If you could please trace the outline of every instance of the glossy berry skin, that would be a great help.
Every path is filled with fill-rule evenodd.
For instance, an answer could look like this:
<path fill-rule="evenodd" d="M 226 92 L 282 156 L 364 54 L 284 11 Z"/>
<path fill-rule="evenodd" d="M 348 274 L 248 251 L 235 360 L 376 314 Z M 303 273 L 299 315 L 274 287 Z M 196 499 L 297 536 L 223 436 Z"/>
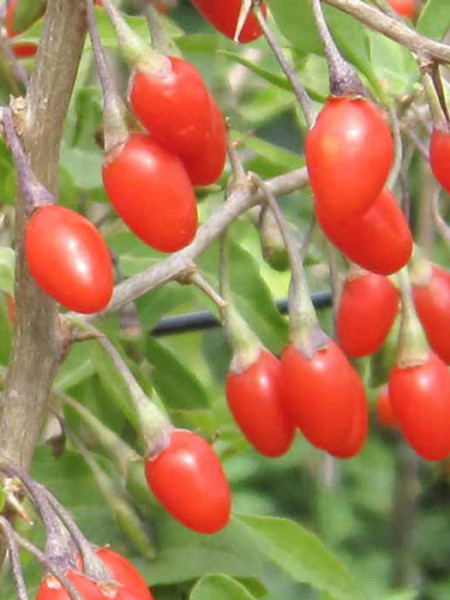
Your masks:
<path fill-rule="evenodd" d="M 371 273 L 366 273 L 353 278 L 347 279 L 344 286 L 336 320 L 338 338 L 340 347 L 348 354 L 354 357 L 359 357 L 372 354 L 380 348 L 389 332 L 397 315 L 399 306 L 399 292 L 387 277 Z"/>
<path fill-rule="evenodd" d="M 133 111 L 155 140 L 174 153 L 184 156 L 189 156 L 203 151 L 211 136 L 213 117 L 211 98 L 202 77 L 192 64 L 181 58 L 169 57 L 171 68 L 165 76 L 155 76 L 138 70 L 131 79 L 129 87 L 129 101 Z"/>
<path fill-rule="evenodd" d="M 333 341 L 329 340 L 326 347 L 317 351 L 310 361 L 293 343 L 285 348 L 282 359 L 284 390 L 283 396 L 288 414 L 310 442 L 320 449 L 339 448 L 351 434 L 354 423 L 354 412 L 359 403 L 365 402 L 365 393 L 361 380 L 340 349 Z"/>
<path fill-rule="evenodd" d="M 416 309 L 420 320 L 424 328 L 429 343 L 434 352 L 447 364 L 450 364 L 450 273 L 438 265 L 433 265 L 430 280 L 424 285 L 413 285 L 413 295 Z"/>
<path fill-rule="evenodd" d="M 228 483 L 219 460 L 211 447 L 202 437 L 189 431 L 181 430 L 173 430 L 170 435 L 169 444 L 157 457 L 146 461 L 145 470 L 148 485 L 156 497 L 170 514 L 188 528 L 200 533 L 211 534 L 223 529 L 229 521 L 231 506 L 231 495 Z"/>
<path fill-rule="evenodd" d="M 111 298 L 113 287 L 113 276 L 109 251 L 98 230 L 82 215 L 61 206 L 49 205 L 35 211 L 28 222 L 25 235 L 25 249 L 28 267 L 37 284 L 50 296 L 66 308 L 81 313 L 95 313 L 105 308 Z"/>
<path fill-rule="evenodd" d="M 430 141 L 430 164 L 433 174 L 444 189 L 450 194 L 450 171 L 449 167 L 450 161 L 450 131 L 442 131 L 435 128 L 432 133 Z"/>
<path fill-rule="evenodd" d="M 192 0 L 193 4 L 200 13 L 212 26 L 230 39 L 234 39 L 235 33 L 240 11 L 242 4 L 242 0 Z M 254 14 L 250 13 L 247 18 L 244 26 L 239 37 L 239 43 L 247 43 L 253 41 L 262 35 L 262 31 Z M 263 6 L 264 15 L 267 7 Z"/>
<path fill-rule="evenodd" d="M 236 421 L 248 440 L 260 453 L 270 457 L 277 457 L 285 454 L 292 444 L 295 434 L 295 426 L 288 418 L 282 402 L 282 371 L 281 362 L 271 353 L 263 348 L 255 363 L 241 373 L 229 372 L 226 382 L 226 395 L 230 409 Z"/>
<path fill-rule="evenodd" d="M 345 440 L 336 446 L 326 448 L 327 452 L 339 459 L 349 459 L 354 457 L 360 452 L 366 441 L 368 433 L 369 417 L 368 405 L 365 399 L 359 395 L 356 404 L 353 415 L 353 421 L 351 429 Z"/>
<path fill-rule="evenodd" d="M 397 420 L 395 416 L 391 401 L 390 400 L 387 388 L 382 390 L 378 396 L 376 403 L 376 412 L 378 421 L 381 425 L 385 427 L 392 428 L 397 427 Z"/>
<path fill-rule="evenodd" d="M 106 547 L 95 550 L 97 555 L 101 558 L 113 579 L 118 585 L 115 594 L 110 591 L 103 593 L 101 587 L 83 575 L 70 571 L 65 574 L 81 594 L 85 600 L 153 600 L 153 597 L 143 577 L 129 561 L 119 554 Z M 70 600 L 69 593 L 51 577 L 46 577 L 41 583 L 36 600 Z"/>
<path fill-rule="evenodd" d="M 446 365 L 436 355 L 431 353 L 426 363 L 418 366 L 403 368 L 396 366 L 391 373 L 389 380 L 389 396 L 401 430 L 409 443 L 420 456 L 427 460 L 441 460 L 447 457 L 450 453 L 450 373 Z"/>
<path fill-rule="evenodd" d="M 121 584 L 123 587 L 119 589 L 115 600 L 153 600 L 153 597 L 144 578 L 140 573 L 126 558 L 107 547 L 96 549 L 97 554 L 105 564 L 115 581 Z"/>
<path fill-rule="evenodd" d="M 383 275 L 388 275 L 394 273 L 407 264 L 410 258 L 413 247 L 413 238 L 408 224 L 394 196 L 389 190 L 385 189 L 379 196 L 371 208 L 360 217 L 356 217 L 345 224 L 339 224 L 317 209 L 316 213 L 319 223 L 324 232 L 333 244 L 354 262 L 371 272 Z"/>
<path fill-rule="evenodd" d="M 14 30 L 14 21 L 16 8 L 19 0 L 11 0 L 8 6 L 5 19 L 5 26 L 8 38 L 12 38 L 22 32 Z M 33 43 L 22 43 L 20 44 L 13 44 L 12 47 L 14 54 L 19 58 L 33 58 L 37 51 L 37 45 Z"/>
<path fill-rule="evenodd" d="M 306 163 L 317 209 L 326 214 L 328 218 L 338 222 L 345 222 L 363 213 L 373 204 L 384 187 L 393 159 L 393 141 L 387 122 L 375 106 L 369 100 L 331 97 L 320 113 L 314 126 L 307 135 L 305 149 Z"/>
<path fill-rule="evenodd" d="M 415 17 L 417 8 L 416 1 L 414 0 L 388 0 L 392 8 L 400 15 L 412 21 Z"/>
<path fill-rule="evenodd" d="M 195 236 L 197 225 L 197 214 L 196 199 L 184 166 L 178 157 L 165 149 L 145 134 L 131 134 L 127 142 L 118 154 L 106 159 L 103 165 L 103 179 L 107 195 L 119 215 L 137 237 L 152 247 L 163 252 L 171 252 L 181 249 L 190 243 Z"/>
<path fill-rule="evenodd" d="M 197 154 L 184 157 L 182 159 L 190 179 L 193 185 L 200 186 L 210 185 L 216 182 L 221 175 L 225 166 L 227 150 L 227 134 L 225 121 L 219 107 L 214 99 L 211 96 L 212 110 L 212 126 L 210 138 L 201 151 Z"/>

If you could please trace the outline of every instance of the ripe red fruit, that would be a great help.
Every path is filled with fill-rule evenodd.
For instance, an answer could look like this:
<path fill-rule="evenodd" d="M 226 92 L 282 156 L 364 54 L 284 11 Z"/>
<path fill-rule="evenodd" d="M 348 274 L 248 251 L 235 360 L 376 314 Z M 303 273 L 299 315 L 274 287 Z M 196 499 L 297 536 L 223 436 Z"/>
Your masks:
<path fill-rule="evenodd" d="M 237 24 L 242 4 L 242 0 L 192 0 L 193 4 L 206 20 L 207 20 L 219 31 L 229 38 L 234 39 Z M 254 14 L 250 13 L 247 18 L 244 26 L 239 37 L 239 42 L 246 43 L 253 41 L 262 35 L 262 31 Z M 266 7 L 262 6 L 264 13 L 266 15 Z"/>
<path fill-rule="evenodd" d="M 388 0 L 391 6 L 398 14 L 411 20 L 415 18 L 417 7 L 415 0 Z"/>
<path fill-rule="evenodd" d="M 450 159 L 450 131 L 446 131 L 435 128 L 432 133 L 430 141 L 430 166 L 436 178 L 448 193 L 450 193 L 450 171 L 449 167 Z"/>
<path fill-rule="evenodd" d="M 346 353 L 354 357 L 359 357 L 372 354 L 381 347 L 393 324 L 397 314 L 399 305 L 399 292 L 387 277 L 371 273 L 365 273 L 346 280 L 337 314 L 337 334 L 340 346 Z"/>
<path fill-rule="evenodd" d="M 334 245 L 355 263 L 372 272 L 384 275 L 392 274 L 407 264 L 412 253 L 413 243 L 412 235 L 406 220 L 392 193 L 385 188 L 370 209 L 361 216 L 355 218 L 345 224 L 338 223 L 327 214 L 319 210 L 315 211 L 321 228 Z"/>
<path fill-rule="evenodd" d="M 367 438 L 369 419 L 367 402 L 363 396 L 359 395 L 356 403 L 353 418 L 353 423 L 350 432 L 343 442 L 337 446 L 326 448 L 327 452 L 340 459 L 348 459 L 357 455 L 362 448 Z"/>
<path fill-rule="evenodd" d="M 13 38 L 21 32 L 15 30 L 14 27 L 15 12 L 19 0 L 11 0 L 8 5 L 5 20 L 5 26 L 8 38 Z M 15 55 L 19 58 L 29 58 L 34 56 L 37 51 L 37 45 L 33 43 L 23 43 L 19 44 L 13 44 L 12 48 Z"/>
<path fill-rule="evenodd" d="M 365 212 L 374 203 L 381 192 L 386 181 L 393 159 L 393 141 L 387 122 L 379 111 L 370 101 L 363 99 L 351 99 L 343 97 L 331 97 L 320 113 L 314 126 L 307 135 L 305 148 L 306 162 L 317 209 L 336 222 L 345 222 Z"/>
<path fill-rule="evenodd" d="M 227 145 L 227 136 L 225 120 L 215 100 L 211 96 L 212 108 L 212 126 L 210 138 L 200 153 L 182 158 L 184 164 L 190 179 L 193 185 L 209 185 L 215 182 L 221 175 L 223 171 L 226 159 Z"/>
<path fill-rule="evenodd" d="M 137 71 L 130 81 L 129 90 L 129 101 L 133 111 L 150 133 L 155 140 L 176 154 L 187 156 L 198 153 L 203 151 L 211 136 L 213 117 L 211 98 L 202 77 L 192 64 L 182 58 L 170 57 L 167 74 L 161 76 L 157 76 L 141 71 Z"/>
<path fill-rule="evenodd" d="M 310 361 L 294 344 L 287 346 L 283 353 L 282 360 L 284 391 L 283 396 L 287 410 L 294 422 L 311 443 L 321 449 L 340 448 L 352 433 L 354 422 L 354 413 L 358 404 L 365 401 L 365 393 L 361 380 L 340 349 L 333 341 L 329 340 L 327 346 L 317 351 Z"/>
<path fill-rule="evenodd" d="M 215 533 L 226 526 L 230 518 L 231 498 L 229 486 L 219 460 L 211 447 L 202 437 L 189 431 L 181 430 L 173 430 L 167 447 L 154 458 L 146 460 L 145 471 L 148 485 L 156 497 L 171 515 L 187 527 L 201 533 Z"/>
<path fill-rule="evenodd" d="M 97 554 L 105 564 L 112 576 L 122 587 L 118 589 L 117 597 L 112 600 L 153 600 L 153 597 L 146 582 L 143 577 L 139 572 L 126 558 L 107 547 L 96 549 Z"/>
<path fill-rule="evenodd" d="M 376 411 L 378 420 L 381 425 L 387 427 L 392 428 L 397 426 L 397 420 L 395 416 L 391 401 L 389 397 L 387 388 L 384 388 L 378 396 L 376 406 Z"/>
<path fill-rule="evenodd" d="M 114 580 L 118 585 L 114 593 L 113 588 L 105 588 L 103 593 L 101 586 L 79 573 L 69 571 L 66 575 L 85 600 L 154 600 L 144 579 L 134 566 L 127 559 L 108 548 L 100 548 L 96 550 L 97 554 L 103 561 Z M 53 576 L 47 576 L 41 583 L 36 600 L 69 600 L 69 594 Z"/>
<path fill-rule="evenodd" d="M 108 249 L 98 230 L 84 217 L 73 211 L 60 206 L 49 205 L 37 210 L 31 217 L 26 228 L 25 241 L 25 251 L 29 269 L 37 284 L 49 295 L 65 307 L 71 310 L 83 313 L 95 313 L 105 308 L 111 298 L 113 286 L 112 266 Z"/>
<path fill-rule="evenodd" d="M 103 165 L 103 178 L 107 195 L 121 218 L 138 237 L 153 248 L 165 252 L 171 252 L 181 249 L 190 243 L 195 235 L 197 226 L 197 212 L 195 195 L 183 164 L 178 157 L 165 149 L 147 135 L 141 134 L 131 134 L 127 142 L 118 153 L 106 159 Z"/>
<path fill-rule="evenodd" d="M 389 380 L 389 396 L 401 430 L 412 447 L 419 455 L 428 460 L 442 460 L 450 454 L 450 373 L 445 364 L 436 355 L 431 354 L 426 363 L 421 365 L 403 368 L 397 365 L 391 373 Z"/>
<path fill-rule="evenodd" d="M 420 320 L 423 326 L 429 343 L 434 352 L 447 364 L 450 364 L 450 273 L 438 265 L 432 265 L 431 276 L 425 282 L 413 285 L 413 293 L 416 309 Z"/>
<path fill-rule="evenodd" d="M 230 409 L 236 421 L 246 437 L 257 450 L 266 456 L 275 457 L 285 454 L 292 444 L 295 433 L 295 428 L 286 415 L 282 400 L 282 371 L 281 362 L 271 353 L 263 348 L 255 363 L 241 373 L 229 372 L 226 382 L 226 395 Z"/>

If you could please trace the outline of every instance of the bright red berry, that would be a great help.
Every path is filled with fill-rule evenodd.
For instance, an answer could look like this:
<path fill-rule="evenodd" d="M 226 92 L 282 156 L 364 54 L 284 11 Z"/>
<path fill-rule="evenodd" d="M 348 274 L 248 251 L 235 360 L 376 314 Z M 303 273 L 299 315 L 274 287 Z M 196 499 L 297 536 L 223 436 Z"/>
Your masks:
<path fill-rule="evenodd" d="M 236 421 L 246 437 L 257 450 L 266 456 L 275 457 L 285 454 L 292 444 L 295 433 L 295 425 L 288 419 L 282 400 L 282 371 L 281 362 L 271 353 L 264 349 L 260 354 L 256 362 L 244 371 L 240 373 L 229 372 L 226 382 L 226 395 L 230 409 Z"/>
<path fill-rule="evenodd" d="M 282 358 L 284 389 L 283 397 L 289 414 L 295 423 L 310 442 L 321 449 L 340 448 L 352 433 L 354 422 L 354 413 L 358 404 L 365 401 L 365 392 L 360 378 L 338 346 L 330 339 L 327 345 L 315 353 L 312 359 L 308 359 L 295 345 L 291 344 L 284 350 Z"/>
<path fill-rule="evenodd" d="M 226 526 L 230 518 L 231 496 L 228 483 L 219 460 L 211 447 L 202 437 L 189 431 L 181 430 L 172 430 L 168 446 L 154 458 L 146 460 L 145 471 L 148 484 L 155 496 L 172 516 L 187 527 L 201 533 L 215 533 Z"/>
<path fill-rule="evenodd" d="M 107 547 L 96 549 L 96 552 L 106 566 L 115 581 L 121 585 L 118 590 L 117 596 L 114 600 L 153 600 L 153 596 L 150 592 L 148 585 L 140 573 L 126 558 Z"/>
<path fill-rule="evenodd" d="M 367 438 L 369 420 L 367 400 L 362 395 L 358 395 L 353 416 L 353 423 L 350 431 L 346 438 L 337 446 L 326 448 L 327 452 L 340 459 L 348 459 L 357 455 L 361 450 L 364 445 Z"/>
<path fill-rule="evenodd" d="M 407 221 L 390 190 L 384 189 L 370 209 L 361 216 L 355 218 L 345 224 L 340 224 L 323 212 L 317 210 L 317 217 L 320 225 L 324 232 L 334 245 L 355 263 L 372 272 L 384 275 L 392 274 L 407 264 L 411 255 L 413 246 L 413 239 Z"/>
<path fill-rule="evenodd" d="M 26 256 L 29 269 L 37 284 L 49 295 L 66 308 L 83 313 L 95 313 L 105 308 L 111 298 L 113 286 L 112 266 L 108 249 L 98 230 L 83 216 L 62 206 L 48 205 L 35 211 L 31 217 L 26 228 L 25 241 Z"/>
<path fill-rule="evenodd" d="M 424 364 L 408 367 L 396 366 L 391 373 L 389 380 L 389 396 L 400 427 L 408 442 L 419 455 L 428 460 L 443 460 L 450 454 L 450 373 L 445 364 L 436 355 L 432 354 Z"/>
<path fill-rule="evenodd" d="M 207 20 L 219 31 L 230 39 L 234 39 L 238 20 L 242 4 L 242 0 L 192 0 L 193 4 L 206 20 Z M 250 13 L 247 18 L 244 26 L 239 37 L 239 42 L 246 43 L 253 41 L 262 35 L 262 30 L 254 14 Z M 263 6 L 264 15 L 267 7 Z"/>
<path fill-rule="evenodd" d="M 430 163 L 432 171 L 436 178 L 445 190 L 450 194 L 450 171 L 449 167 L 450 161 L 450 130 L 442 130 L 435 128 L 432 133 L 430 141 Z"/>
<path fill-rule="evenodd" d="M 197 216 L 196 199 L 184 166 L 179 158 L 161 146 L 148 135 L 140 134 L 131 134 L 128 140 L 119 153 L 113 153 L 112 157 L 107 157 L 103 165 L 103 178 L 107 195 L 121 218 L 140 239 L 153 248 L 165 252 L 171 252 L 181 249 L 190 243 L 195 235 L 197 226 Z"/>
<path fill-rule="evenodd" d="M 398 14 L 411 20 L 415 18 L 417 7 L 415 0 L 388 0 L 391 6 Z"/>
<path fill-rule="evenodd" d="M 389 396 L 387 388 L 384 388 L 379 394 L 377 398 L 376 405 L 376 409 L 377 417 L 379 422 L 382 426 L 392 428 L 398 425 L 391 402 Z"/>
<path fill-rule="evenodd" d="M 438 265 L 432 265 L 431 276 L 424 281 L 413 285 L 413 293 L 416 309 L 420 320 L 423 326 L 429 343 L 434 352 L 447 364 L 450 364 L 450 273 Z"/>
<path fill-rule="evenodd" d="M 212 133 L 213 117 L 213 109 L 210 95 L 201 75 L 192 64 L 182 58 L 170 57 L 167 70 L 165 74 L 158 76 L 138 70 L 131 79 L 129 89 L 129 101 L 133 111 L 157 142 L 178 155 L 187 156 L 201 153 L 209 142 Z"/>
<path fill-rule="evenodd" d="M 200 186 L 209 185 L 217 181 L 223 171 L 226 159 L 227 147 L 227 136 L 225 120 L 215 100 L 211 96 L 212 110 L 212 126 L 210 139 L 204 146 L 201 152 L 190 156 L 182 157 L 182 159 L 192 184 Z"/>
<path fill-rule="evenodd" d="M 78 572 L 69 571 L 65 574 L 85 600 L 153 600 L 153 597 L 143 577 L 127 559 L 108 548 L 100 548 L 95 551 L 103 562 L 117 586 L 106 584 L 102 589 L 102 583 L 98 584 Z M 36 600 L 69 600 L 69 594 L 53 576 L 47 576 L 41 583 Z"/>
<path fill-rule="evenodd" d="M 399 292 L 387 277 L 371 273 L 364 273 L 347 279 L 344 286 L 336 320 L 338 341 L 341 347 L 347 354 L 356 357 L 370 355 L 380 348 L 391 328 L 398 312 L 399 302 Z"/>
<path fill-rule="evenodd" d="M 393 141 L 387 122 L 379 111 L 370 101 L 363 99 L 351 99 L 343 97 L 331 97 L 320 113 L 314 126 L 307 135 L 305 148 L 306 162 L 317 209 L 336 222 L 345 222 L 363 213 L 374 203 L 381 192 L 386 181 L 393 159 Z"/>

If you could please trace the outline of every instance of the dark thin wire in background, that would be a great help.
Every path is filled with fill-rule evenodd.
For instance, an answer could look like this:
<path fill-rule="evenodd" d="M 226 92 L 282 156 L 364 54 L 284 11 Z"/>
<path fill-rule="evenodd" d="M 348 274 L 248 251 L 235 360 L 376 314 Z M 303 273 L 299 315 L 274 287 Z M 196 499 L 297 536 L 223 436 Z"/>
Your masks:
<path fill-rule="evenodd" d="M 153 337 L 160 337 L 182 333 L 209 329 L 221 327 L 220 321 L 209 311 L 192 312 L 171 317 L 162 318 L 150 332 Z M 330 290 L 312 293 L 312 300 L 315 308 L 319 310 L 330 307 L 332 303 L 332 295 Z M 288 311 L 288 300 L 285 298 L 276 301 L 276 306 L 281 314 L 286 314 Z"/>

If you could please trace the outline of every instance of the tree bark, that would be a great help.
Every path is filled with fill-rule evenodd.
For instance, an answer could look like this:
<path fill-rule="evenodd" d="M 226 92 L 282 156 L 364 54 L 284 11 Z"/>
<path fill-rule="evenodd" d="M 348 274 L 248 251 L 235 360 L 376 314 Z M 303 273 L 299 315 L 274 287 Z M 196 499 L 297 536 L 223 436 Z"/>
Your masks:
<path fill-rule="evenodd" d="M 52 383 L 61 359 L 61 345 L 58 322 L 58 306 L 36 286 L 28 271 L 24 251 L 24 236 L 26 221 L 23 198 L 19 191 L 16 212 L 16 322 L 13 349 L 0 411 L 0 455 L 25 467 L 29 467 L 45 416 Z M 65 117 L 72 93 L 84 42 L 86 30 L 83 0 L 49 0 L 42 39 L 38 51 L 27 94 L 24 117 L 23 143 L 29 155 L 31 164 L 39 180 L 51 191 L 56 192 L 61 139 Z"/>

